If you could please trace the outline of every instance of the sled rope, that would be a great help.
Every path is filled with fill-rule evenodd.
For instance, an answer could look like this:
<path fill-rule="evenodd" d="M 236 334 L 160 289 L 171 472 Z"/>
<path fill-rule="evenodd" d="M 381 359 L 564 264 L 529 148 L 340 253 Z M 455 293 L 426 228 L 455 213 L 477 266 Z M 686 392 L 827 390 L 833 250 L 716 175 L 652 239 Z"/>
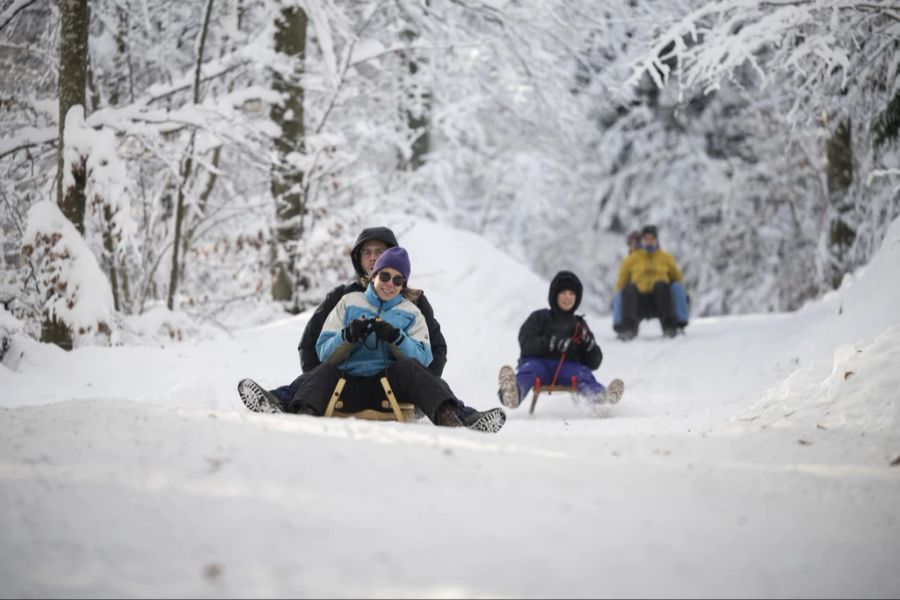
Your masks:
<path fill-rule="evenodd" d="M 567 351 L 562 353 L 552 380 L 550 386 L 551 388 L 555 386 L 562 366 L 566 357 Z M 575 329 L 571 338 L 571 343 L 580 344 L 582 340 L 581 331 L 581 326 L 580 322 L 576 321 Z"/>

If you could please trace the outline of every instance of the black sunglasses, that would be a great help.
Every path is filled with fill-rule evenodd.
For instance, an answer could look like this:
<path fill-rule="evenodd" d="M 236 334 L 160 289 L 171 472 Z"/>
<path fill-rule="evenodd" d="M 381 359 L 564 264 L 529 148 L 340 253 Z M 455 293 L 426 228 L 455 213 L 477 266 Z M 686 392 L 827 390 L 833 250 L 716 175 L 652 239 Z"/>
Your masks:
<path fill-rule="evenodd" d="M 392 277 L 391 274 L 386 271 L 380 271 L 378 275 L 379 279 L 384 282 L 392 281 L 394 285 L 398 286 L 398 287 L 403 285 L 405 280 L 403 276 L 398 274 Z"/>

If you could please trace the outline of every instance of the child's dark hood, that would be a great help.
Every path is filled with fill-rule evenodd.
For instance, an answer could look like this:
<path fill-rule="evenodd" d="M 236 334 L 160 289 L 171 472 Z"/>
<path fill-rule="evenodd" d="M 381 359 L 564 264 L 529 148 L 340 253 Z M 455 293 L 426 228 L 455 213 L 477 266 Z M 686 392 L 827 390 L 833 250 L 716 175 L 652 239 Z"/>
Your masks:
<path fill-rule="evenodd" d="M 363 229 L 359 235 L 351 251 L 351 260 L 355 270 L 359 278 L 364 279 L 369 275 L 362 270 L 360 252 L 364 243 L 370 241 L 380 241 L 384 243 L 389 247 L 396 247 L 399 245 L 395 235 L 392 230 L 386 227 L 374 227 Z"/>
<path fill-rule="evenodd" d="M 564 290 L 570 290 L 576 293 L 576 300 L 572 309 L 566 312 L 574 313 L 580 305 L 582 298 L 583 287 L 578 277 L 572 272 L 563 270 L 558 272 L 554 277 L 550 285 L 548 298 L 551 310 L 562 312 L 557 303 L 557 297 L 560 292 Z"/>

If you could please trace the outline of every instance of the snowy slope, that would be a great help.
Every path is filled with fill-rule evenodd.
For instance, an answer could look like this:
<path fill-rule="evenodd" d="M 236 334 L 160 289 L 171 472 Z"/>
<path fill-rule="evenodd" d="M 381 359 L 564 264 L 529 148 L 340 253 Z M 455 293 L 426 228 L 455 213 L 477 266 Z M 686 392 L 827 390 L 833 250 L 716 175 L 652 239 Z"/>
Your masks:
<path fill-rule="evenodd" d="M 645 322 L 640 337 L 627 345 L 614 341 L 608 315 L 586 315 L 606 355 L 597 378 L 626 380 L 626 396 L 606 420 L 590 416 L 562 395 L 541 399 L 533 419 L 520 407 L 497 436 L 414 425 L 249 414 L 241 405 L 234 386 L 245 375 L 273 387 L 297 374 L 296 344 L 308 314 L 196 342 L 63 351 L 19 339 L 15 372 L 0 366 L 0 596 L 556 596 L 900 596 L 900 522 L 896 515 L 900 468 L 889 466 L 900 450 L 900 222 L 894 222 L 876 259 L 839 290 L 793 314 L 697 319 L 684 337 L 663 341 L 658 324 Z M 412 258 L 411 285 L 425 288 L 450 345 L 447 380 L 467 404 L 495 407 L 496 369 L 517 357 L 517 329 L 529 312 L 547 303 L 547 283 L 473 234 L 427 223 L 395 227 Z"/>

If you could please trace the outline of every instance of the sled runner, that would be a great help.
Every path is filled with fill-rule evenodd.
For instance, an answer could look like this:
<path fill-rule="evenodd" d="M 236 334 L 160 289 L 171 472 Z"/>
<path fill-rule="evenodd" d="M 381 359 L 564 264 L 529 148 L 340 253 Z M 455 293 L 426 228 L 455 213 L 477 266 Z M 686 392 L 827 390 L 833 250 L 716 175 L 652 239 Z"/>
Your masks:
<path fill-rule="evenodd" d="M 548 395 L 554 392 L 566 392 L 574 395 L 578 393 L 577 388 L 577 379 L 573 375 L 570 386 L 554 385 L 543 387 L 539 377 L 535 378 L 532 400 L 529 412 L 529 415 L 533 415 L 537 400 L 540 395 L 545 391 Z M 620 401 L 624 393 L 624 382 L 620 379 L 613 379 L 605 389 L 601 400 L 599 400 L 595 406 L 615 404 Z"/>
<path fill-rule="evenodd" d="M 380 404 L 383 409 L 390 409 L 391 412 L 381 411 L 374 409 L 365 409 L 360 411 L 348 412 L 342 411 L 344 404 L 340 397 L 347 380 L 342 376 L 338 381 L 327 405 L 323 416 L 328 417 L 348 418 L 352 417 L 367 420 L 381 420 L 405 422 L 416 421 L 415 406 L 411 403 L 398 402 L 386 376 L 380 377 L 380 383 L 385 395 Z M 327 362 L 335 364 L 344 361 L 352 350 L 353 345 L 345 341 L 333 354 Z M 392 343 L 389 347 L 397 355 L 399 351 Z"/>
<path fill-rule="evenodd" d="M 571 383 L 569 386 L 553 385 L 542 387 L 541 379 L 539 377 L 535 378 L 533 390 L 532 400 L 529 411 L 529 415 L 533 415 L 538 398 L 542 393 L 546 392 L 548 395 L 554 392 L 563 392 L 576 393 L 577 389 L 576 384 L 577 384 L 576 377 L 571 377 Z"/>

